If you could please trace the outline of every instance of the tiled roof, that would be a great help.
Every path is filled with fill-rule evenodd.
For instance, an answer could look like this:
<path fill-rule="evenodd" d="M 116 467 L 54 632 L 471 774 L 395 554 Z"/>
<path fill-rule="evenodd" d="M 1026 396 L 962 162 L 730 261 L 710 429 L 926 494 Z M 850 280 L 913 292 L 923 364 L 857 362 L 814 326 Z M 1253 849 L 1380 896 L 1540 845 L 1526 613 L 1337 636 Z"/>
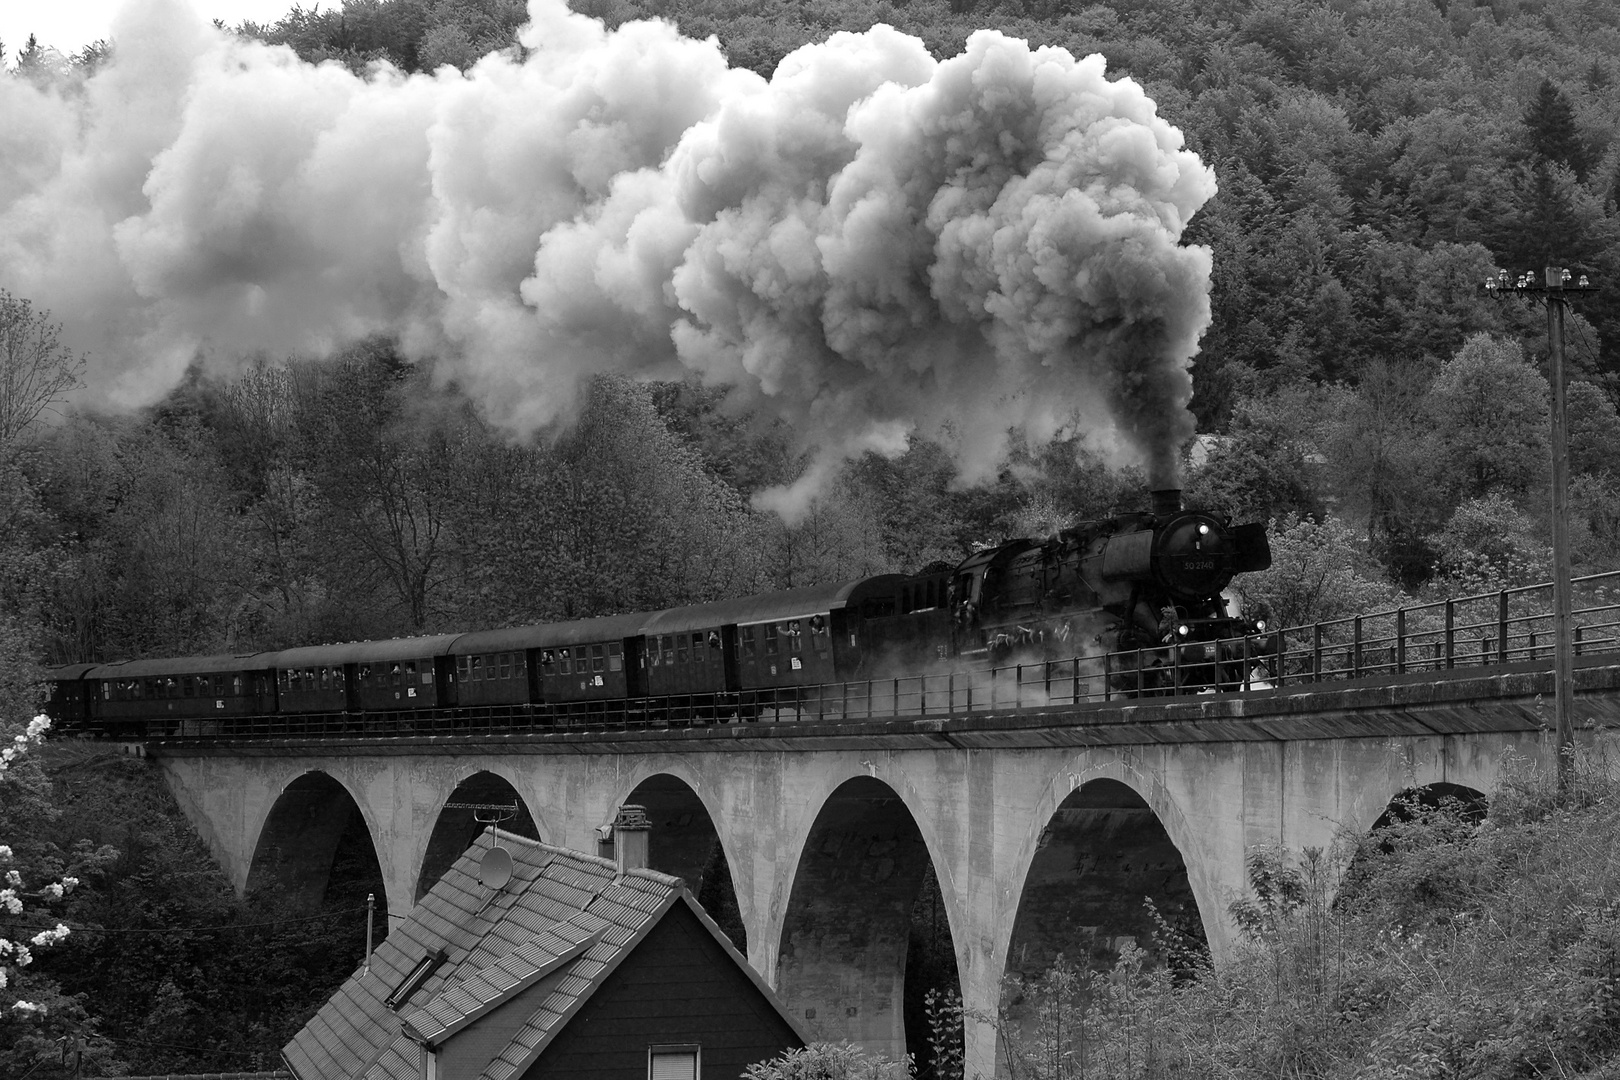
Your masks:
<path fill-rule="evenodd" d="M 442 991 L 425 1005 L 407 1011 L 403 1020 L 420 1040 L 438 1043 L 515 993 L 532 985 L 576 958 L 601 939 L 601 934 L 588 933 L 570 922 L 544 930 L 534 939 Z"/>
<path fill-rule="evenodd" d="M 488 1080 L 506 1080 L 520 1073 L 684 891 L 680 879 L 642 868 L 620 875 L 611 861 L 551 846 L 496 830 L 487 830 L 373 953 L 369 972 L 352 976 L 283 1050 L 283 1058 L 301 1080 L 416 1080 L 421 1066 L 409 1028 L 431 1040 L 445 1038 L 523 989 L 538 987 L 543 999 L 508 1047 L 483 1073 Z M 480 861 L 497 839 L 513 857 L 513 881 L 496 893 L 477 880 Z M 423 958 L 442 948 L 448 957 L 394 1014 L 383 1002 Z"/>

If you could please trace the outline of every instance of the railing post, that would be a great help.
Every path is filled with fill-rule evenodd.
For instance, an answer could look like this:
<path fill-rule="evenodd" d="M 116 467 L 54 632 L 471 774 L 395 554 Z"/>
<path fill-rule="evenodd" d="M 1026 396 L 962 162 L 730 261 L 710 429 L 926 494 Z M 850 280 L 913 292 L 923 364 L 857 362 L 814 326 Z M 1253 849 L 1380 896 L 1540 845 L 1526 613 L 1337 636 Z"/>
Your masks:
<path fill-rule="evenodd" d="M 893 681 L 893 692 L 891 716 L 898 719 L 900 706 L 900 678 L 896 677 Z"/>
<path fill-rule="evenodd" d="M 1313 624 L 1313 644 L 1312 673 L 1315 681 L 1320 681 L 1322 676 L 1322 633 L 1321 622 Z"/>
<path fill-rule="evenodd" d="M 1573 628 L 1573 654 L 1578 657 L 1582 654 L 1582 645 L 1583 627 L 1578 625 Z"/>
<path fill-rule="evenodd" d="M 947 687 L 948 691 L 947 716 L 954 715 L 954 680 L 955 672 L 953 669 L 948 675 L 948 682 Z"/>
<path fill-rule="evenodd" d="M 1014 701 L 1013 705 L 1014 711 L 1018 711 L 1022 709 L 1022 673 L 1023 664 L 1015 664 L 1015 686 Z"/>
<path fill-rule="evenodd" d="M 1353 666 L 1352 677 L 1358 678 L 1362 675 L 1363 653 L 1363 635 L 1362 616 L 1358 614 L 1353 619 Z"/>
<path fill-rule="evenodd" d="M 1111 701 L 1111 662 L 1112 652 L 1105 649 L 1103 671 L 1103 700 L 1105 704 Z"/>
<path fill-rule="evenodd" d="M 1455 667 L 1455 614 L 1454 601 L 1449 598 L 1445 601 L 1444 612 L 1445 625 L 1444 632 L 1444 661 L 1446 670 Z"/>
<path fill-rule="evenodd" d="M 1251 680 L 1250 676 L 1251 668 L 1251 635 L 1245 633 L 1243 637 L 1242 656 L 1242 673 L 1240 683 L 1241 690 L 1247 692 L 1250 688 Z M 1218 685 L 1219 659 L 1219 640 L 1216 645 L 1217 683 Z"/>
<path fill-rule="evenodd" d="M 1407 657 L 1406 642 L 1406 611 L 1403 606 L 1397 610 L 1396 625 L 1397 644 L 1396 649 L 1396 674 L 1405 674 Z"/>
<path fill-rule="evenodd" d="M 1506 590 L 1500 590 L 1498 594 L 1498 662 L 1504 664 L 1509 662 L 1508 625 L 1508 606 Z"/>
<path fill-rule="evenodd" d="M 919 691 L 918 716 L 925 716 L 927 712 L 926 699 L 927 677 L 926 673 L 918 676 L 918 687 Z"/>

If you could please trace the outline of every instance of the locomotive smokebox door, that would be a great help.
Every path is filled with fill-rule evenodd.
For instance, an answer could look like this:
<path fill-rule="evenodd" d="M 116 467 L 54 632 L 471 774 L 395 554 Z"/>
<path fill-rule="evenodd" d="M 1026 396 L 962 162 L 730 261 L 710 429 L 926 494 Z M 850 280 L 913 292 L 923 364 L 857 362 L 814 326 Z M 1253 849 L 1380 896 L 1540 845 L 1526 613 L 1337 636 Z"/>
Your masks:
<path fill-rule="evenodd" d="M 1235 526 L 1232 531 L 1236 550 L 1233 570 L 1237 573 L 1256 572 L 1266 570 L 1271 566 L 1272 558 L 1264 524 L 1256 522 Z"/>

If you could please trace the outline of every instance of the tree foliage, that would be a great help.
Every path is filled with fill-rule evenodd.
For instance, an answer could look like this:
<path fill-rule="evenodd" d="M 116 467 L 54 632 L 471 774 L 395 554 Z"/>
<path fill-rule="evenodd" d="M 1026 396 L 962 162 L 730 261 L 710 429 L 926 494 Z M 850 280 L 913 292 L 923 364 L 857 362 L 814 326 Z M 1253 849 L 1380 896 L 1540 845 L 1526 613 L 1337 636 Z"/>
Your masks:
<path fill-rule="evenodd" d="M 1470 801 L 1408 792 L 1372 833 L 1345 836 L 1331 848 L 1296 852 L 1263 844 L 1246 853 L 1248 892 L 1231 903 L 1230 914 L 1242 933 L 1235 957 L 1220 969 L 1193 965 L 1180 973 L 1141 963 L 1142 950 L 1128 945 L 1112 968 L 1098 971 L 1060 962 L 1027 991 L 1033 1003 L 1020 1024 L 995 1016 L 1010 1074 L 1022 1080 L 1185 1080 L 1287 1077 L 1339 1080 L 1375 1077 L 1489 1080 L 1536 1076 L 1607 1078 L 1620 1064 L 1620 924 L 1613 898 L 1620 872 L 1610 838 L 1620 821 L 1620 781 L 1610 743 L 1582 754 L 1575 784 L 1560 794 L 1551 777 L 1509 757 L 1487 813 Z"/>

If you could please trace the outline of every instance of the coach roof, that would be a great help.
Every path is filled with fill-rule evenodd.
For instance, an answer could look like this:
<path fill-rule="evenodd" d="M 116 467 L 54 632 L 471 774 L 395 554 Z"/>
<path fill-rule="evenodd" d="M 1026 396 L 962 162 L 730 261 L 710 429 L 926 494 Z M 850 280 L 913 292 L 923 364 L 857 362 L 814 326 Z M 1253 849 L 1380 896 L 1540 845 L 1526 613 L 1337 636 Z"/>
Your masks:
<path fill-rule="evenodd" d="M 456 655 L 481 654 L 487 653 L 616 641 L 640 636 L 645 625 L 660 614 L 643 612 L 630 614 L 468 633 L 460 636 L 449 651 Z"/>
<path fill-rule="evenodd" d="M 334 666 L 351 663 L 376 663 L 444 655 L 459 635 L 453 633 L 428 636 L 298 647 L 264 655 L 269 658 L 265 666 L 288 668 Z"/>
<path fill-rule="evenodd" d="M 203 674 L 264 670 L 272 666 L 273 653 L 254 653 L 134 660 L 105 664 L 92 668 L 84 677 L 92 679 L 123 679 L 178 675 Z"/>
<path fill-rule="evenodd" d="M 731 624 L 743 625 L 807 617 L 852 606 L 871 595 L 891 593 L 904 578 L 900 575 L 881 575 L 847 582 L 797 588 L 780 592 L 672 609 L 659 613 L 646 623 L 647 634 L 675 633 Z"/>

